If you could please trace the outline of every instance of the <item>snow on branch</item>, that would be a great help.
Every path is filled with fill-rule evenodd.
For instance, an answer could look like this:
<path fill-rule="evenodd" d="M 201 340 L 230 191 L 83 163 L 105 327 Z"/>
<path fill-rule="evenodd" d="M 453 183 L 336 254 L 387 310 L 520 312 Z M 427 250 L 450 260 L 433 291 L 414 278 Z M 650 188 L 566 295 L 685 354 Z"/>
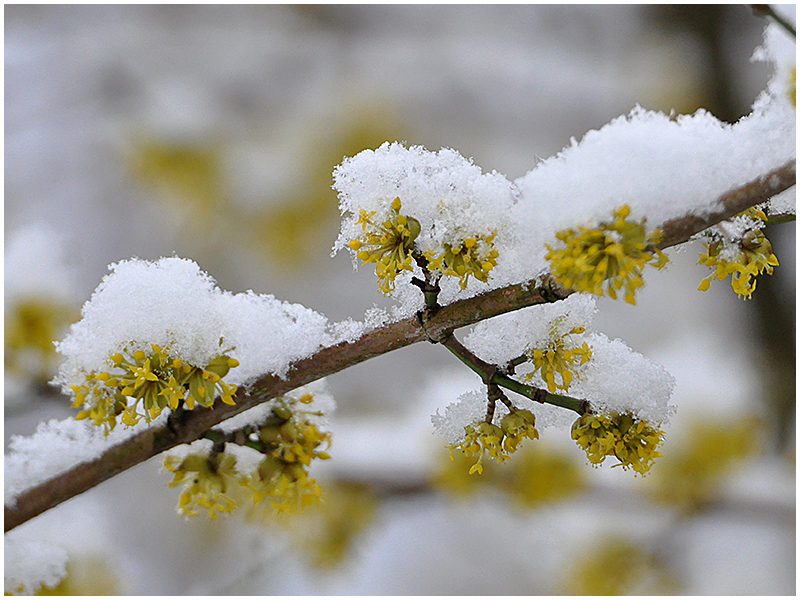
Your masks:
<path fill-rule="evenodd" d="M 199 407 L 195 410 L 170 415 L 165 421 L 155 421 L 140 431 L 129 432 L 124 440 L 103 449 L 101 453 L 92 457 L 66 453 L 74 463 L 60 462 L 47 479 L 39 478 L 29 487 L 15 489 L 16 493 L 6 497 L 5 516 L 5 532 L 41 513 L 137 464 L 178 445 L 192 442 L 225 420 L 299 387 L 369 359 L 417 342 L 443 339 L 454 330 L 502 314 L 535 305 L 561 300 L 572 294 L 546 275 L 533 280 L 508 285 L 450 303 L 440 308 L 423 322 L 415 316 L 394 321 L 367 331 L 352 339 L 326 346 L 292 362 L 290 366 L 250 381 L 234 395 L 234 404 L 218 404 L 212 408 Z M 667 232 L 660 246 L 664 248 L 681 243 L 711 224 L 732 217 L 743 209 L 762 203 L 795 185 L 795 160 L 719 197 L 707 217 L 700 218 L 692 214 L 665 224 Z M 5 461 L 7 483 L 14 469 L 24 469 L 30 454 L 37 446 L 36 435 L 27 444 L 21 440 L 12 442 L 12 452 Z M 61 428 L 52 424 L 45 427 L 50 431 Z"/>

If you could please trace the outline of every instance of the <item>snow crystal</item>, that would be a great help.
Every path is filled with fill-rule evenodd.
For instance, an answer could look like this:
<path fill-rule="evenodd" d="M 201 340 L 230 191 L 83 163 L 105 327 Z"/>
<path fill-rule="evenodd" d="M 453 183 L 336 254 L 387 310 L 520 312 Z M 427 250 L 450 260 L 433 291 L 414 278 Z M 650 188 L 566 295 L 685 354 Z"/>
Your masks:
<path fill-rule="evenodd" d="M 376 150 L 366 150 L 346 160 L 334 170 L 334 187 L 339 193 L 341 211 L 345 215 L 341 233 L 334 246 L 334 252 L 341 250 L 362 231 L 356 220 L 361 210 L 377 212 L 375 219 L 379 223 L 385 220 L 394 199 L 399 197 L 402 203 L 401 213 L 416 218 L 421 224 L 422 230 L 416 244 L 422 251 L 439 250 L 444 242 L 452 244 L 471 236 L 501 231 L 506 224 L 507 211 L 513 200 L 511 183 L 502 175 L 495 172 L 483 174 L 480 168 L 454 150 L 445 148 L 437 152 L 431 152 L 419 146 L 406 148 L 403 144 L 386 142 Z"/>
<path fill-rule="evenodd" d="M 588 294 L 576 293 L 557 303 L 537 305 L 495 317 L 477 324 L 464 340 L 464 345 L 475 353 L 482 359 L 493 364 L 504 365 L 509 361 L 520 356 L 531 348 L 548 346 L 552 337 L 560 337 L 578 326 L 588 327 L 597 311 L 595 297 Z"/>
<path fill-rule="evenodd" d="M 366 323 L 357 321 L 351 318 L 346 319 L 346 320 L 334 323 L 329 328 L 332 338 L 332 344 L 337 344 L 343 342 L 347 342 L 352 343 L 362 336 L 367 327 Z"/>
<path fill-rule="evenodd" d="M 459 397 L 456 403 L 452 403 L 445 408 L 443 416 L 438 411 L 431 418 L 433 424 L 436 431 L 447 440 L 448 444 L 453 445 L 464 439 L 466 426 L 477 421 L 481 421 L 486 417 L 487 405 L 486 392 L 470 391 Z"/>
<path fill-rule="evenodd" d="M 675 380 L 663 367 L 634 352 L 619 340 L 611 340 L 599 333 L 570 334 L 578 346 L 585 341 L 592 349 L 592 356 L 588 363 L 574 370 L 575 375 L 567 396 L 588 400 L 592 409 L 598 412 L 629 412 L 654 423 L 665 422 L 675 409 L 669 403 Z M 464 340 L 464 345 L 485 361 L 501 366 L 535 348 L 544 348 L 576 327 L 588 327 L 597 309 L 594 297 L 587 294 L 574 294 L 560 302 L 530 307 L 480 322 Z M 462 397 L 458 404 L 449 406 L 443 415 L 433 416 L 438 431 L 450 440 L 463 438 L 463 427 L 476 418 L 480 420 L 485 416 L 487 397 L 485 392 L 472 392 Z M 576 417 L 572 410 L 536 403 L 527 398 L 512 394 L 511 399 L 515 406 L 530 410 L 537 416 L 537 427 L 569 425 Z M 530 377 L 530 384 L 540 388 L 547 388 L 539 372 Z M 515 369 L 518 377 L 532 371 L 531 363 L 524 363 Z M 502 417 L 506 410 L 499 402 L 496 406 L 495 421 Z"/>
<path fill-rule="evenodd" d="M 496 235 L 495 244 L 503 242 L 511 232 L 508 216 L 515 194 L 514 186 L 502 175 L 496 172 L 483 174 L 480 168 L 454 150 L 445 148 L 433 153 L 419 146 L 406 147 L 402 144 L 386 142 L 376 150 L 366 150 L 351 158 L 347 158 L 334 171 L 334 188 L 338 191 L 343 218 L 341 232 L 333 247 L 333 254 L 345 248 L 351 251 L 355 263 L 356 253 L 347 246 L 348 242 L 359 237 L 364 232 L 357 219 L 361 211 L 374 212 L 373 222 L 381 223 L 387 220 L 393 200 L 400 197 L 402 205 L 400 213 L 418 219 L 422 230 L 414 242 L 419 251 L 440 254 L 444 244 L 457 245 L 467 238 Z M 412 272 L 403 272 L 396 278 L 396 289 L 393 295 L 403 309 L 394 314 L 396 318 L 407 317 L 422 306 L 419 291 L 409 285 Z M 486 289 L 486 285 L 474 280 L 470 281 L 466 292 L 462 293 L 456 279 L 445 278 L 441 281 L 443 302 L 459 296 L 467 296 Z"/>
<path fill-rule="evenodd" d="M 768 83 L 766 94 L 777 100 L 783 101 L 788 103 L 790 83 L 795 79 L 793 72 L 796 68 L 796 39 L 789 34 L 783 27 L 771 21 L 764 30 L 764 43 L 753 52 L 752 60 L 771 63 L 774 69 L 773 75 Z M 774 9 L 796 27 L 796 5 L 779 5 Z"/>
<path fill-rule="evenodd" d="M 789 189 L 771 198 L 768 205 L 767 215 L 779 214 L 796 214 L 796 186 L 794 186 Z"/>
<path fill-rule="evenodd" d="M 330 339 L 326 331 L 327 319 L 319 313 L 299 305 L 278 301 L 272 296 L 250 292 L 235 294 L 221 291 L 210 276 L 205 273 L 192 261 L 171 256 L 152 262 L 134 259 L 110 265 L 111 273 L 105 277 L 83 309 L 81 321 L 73 325 L 67 337 L 56 346 L 64 358 L 57 380 L 68 394 L 69 384 L 79 384 L 87 372 L 106 369 L 108 357 L 126 348 L 149 350 L 152 343 L 169 348 L 172 355 L 194 365 L 204 365 L 220 352 L 232 349 L 230 355 L 240 360 L 240 365 L 228 374 L 225 381 L 237 385 L 264 373 L 273 373 L 284 377 L 292 362 L 310 355 Z"/>
<path fill-rule="evenodd" d="M 61 547 L 25 538 L 20 531 L 12 531 L 5 534 L 4 539 L 4 586 L 6 595 L 31 595 L 37 593 L 42 586 L 55 587 L 66 575 L 67 552 Z"/>
<path fill-rule="evenodd" d="M 130 429 L 118 427 L 105 436 L 102 428 L 96 427 L 86 420 L 77 421 L 72 418 L 60 421 L 53 419 L 47 422 L 39 423 L 35 432 L 29 436 L 12 436 L 8 444 L 8 452 L 4 458 L 4 501 L 6 506 L 14 506 L 18 496 L 26 490 L 45 482 L 81 463 L 88 462 L 99 457 L 110 447 L 121 443 L 147 426 L 143 423 Z M 150 423 L 154 426 L 159 426 L 167 418 L 163 415 Z"/>
<path fill-rule="evenodd" d="M 588 400 L 593 410 L 599 413 L 617 412 L 621 414 L 628 412 L 652 423 L 665 423 L 676 409 L 668 403 L 675 385 L 674 377 L 662 366 L 633 351 L 620 339 L 610 340 L 600 333 L 589 333 L 586 342 L 592 347 L 592 358 L 584 367 L 579 378 L 574 379 L 569 392 L 570 396 Z"/>
<path fill-rule="evenodd" d="M 281 377 L 285 376 L 292 362 L 308 357 L 330 341 L 326 329 L 328 323 L 326 317 L 304 306 L 280 301 L 271 295 L 248 292 L 239 294 L 223 293 L 216 299 L 223 324 L 218 334 L 224 338 L 226 347 L 231 346 L 236 349 L 230 353 L 242 363 L 226 376 L 226 381 L 237 385 L 265 373 L 274 373 Z"/>

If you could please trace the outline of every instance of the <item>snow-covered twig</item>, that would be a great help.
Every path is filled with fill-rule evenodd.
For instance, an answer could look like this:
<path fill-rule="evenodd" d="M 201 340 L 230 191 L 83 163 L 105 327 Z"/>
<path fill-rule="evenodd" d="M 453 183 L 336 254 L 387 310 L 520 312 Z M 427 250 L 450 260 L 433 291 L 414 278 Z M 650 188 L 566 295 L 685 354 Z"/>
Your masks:
<path fill-rule="evenodd" d="M 561 300 L 572 294 L 572 290 L 565 289 L 548 275 L 537 280 L 503 287 L 443 306 L 423 321 L 415 317 L 393 322 L 365 333 L 353 342 L 344 342 L 324 348 L 307 358 L 295 362 L 284 378 L 274 375 L 265 375 L 237 393 L 234 405 L 218 404 L 212 409 L 200 408 L 170 417 L 165 424 L 155 425 L 131 436 L 121 443 L 110 447 L 98 458 L 78 464 L 54 477 L 19 494 L 14 505 L 5 505 L 5 532 L 10 530 L 53 507 L 146 460 L 180 444 L 190 443 L 224 420 L 304 385 L 369 359 L 420 341 L 441 341 L 456 329 L 502 314 L 535 305 Z M 683 243 L 697 233 L 750 207 L 761 203 L 795 185 L 795 160 L 738 189 L 733 190 L 719 198 L 716 210 L 705 216 L 690 215 L 663 223 L 661 249 Z"/>

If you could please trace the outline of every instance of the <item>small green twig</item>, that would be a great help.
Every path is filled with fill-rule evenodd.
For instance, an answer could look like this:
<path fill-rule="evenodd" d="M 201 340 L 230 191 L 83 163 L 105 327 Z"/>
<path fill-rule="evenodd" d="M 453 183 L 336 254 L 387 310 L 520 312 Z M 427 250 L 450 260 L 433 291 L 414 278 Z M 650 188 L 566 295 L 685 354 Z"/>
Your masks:
<path fill-rule="evenodd" d="M 781 223 L 792 222 L 796 220 L 796 215 L 789 213 L 785 213 L 783 214 L 779 214 L 769 215 L 766 222 L 766 225 L 781 224 Z"/>
<path fill-rule="evenodd" d="M 570 397 L 551 393 L 539 388 L 522 383 L 502 373 L 496 365 L 491 365 L 478 357 L 462 344 L 451 334 L 439 342 L 472 370 L 479 375 L 485 384 L 503 387 L 537 402 L 550 404 L 568 409 L 582 415 L 588 412 L 588 402 Z"/>
<path fill-rule="evenodd" d="M 530 360 L 526 354 L 524 354 L 511 360 L 507 363 L 504 369 L 505 373 L 511 375 L 515 374 L 516 367 Z"/>

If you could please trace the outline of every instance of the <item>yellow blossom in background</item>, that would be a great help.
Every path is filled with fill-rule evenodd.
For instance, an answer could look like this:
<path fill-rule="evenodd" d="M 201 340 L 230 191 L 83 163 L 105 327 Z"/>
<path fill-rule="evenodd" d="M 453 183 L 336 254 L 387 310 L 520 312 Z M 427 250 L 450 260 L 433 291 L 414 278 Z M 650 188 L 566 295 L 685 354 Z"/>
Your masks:
<path fill-rule="evenodd" d="M 507 474 L 502 472 L 499 487 L 506 491 L 519 507 L 526 509 L 532 509 L 546 503 L 557 502 L 582 490 L 584 485 L 581 467 L 575 461 L 559 453 L 537 445 L 536 449 L 524 451 L 510 463 Z"/>
<path fill-rule="evenodd" d="M 778 259 L 773 253 L 771 244 L 761 231 L 749 230 L 742 238 L 737 247 L 733 247 L 721 240 L 717 240 L 705 245 L 708 252 L 700 254 L 699 264 L 703 264 L 714 270 L 712 274 L 703 279 L 698 289 L 704 291 L 709 289 L 712 280 L 724 281 L 727 276 L 731 275 L 731 286 L 740 298 L 749 299 L 756 287 L 756 276 L 765 272 L 772 275 L 774 266 L 778 266 Z"/>
<path fill-rule="evenodd" d="M 586 329 L 582 327 L 576 327 L 567 333 L 559 337 L 554 338 L 547 347 L 530 349 L 527 353 L 534 366 L 534 371 L 525 375 L 525 379 L 529 381 L 538 370 L 550 393 L 556 393 L 557 389 L 568 391 L 574 376 L 575 367 L 584 365 L 592 358 L 592 348 L 584 341 L 581 346 L 575 345 L 568 347 L 566 337 L 573 334 L 582 334 Z M 560 376 L 561 382 L 556 382 L 556 373 Z"/>
<path fill-rule="evenodd" d="M 58 360 L 56 356 L 54 343 L 78 315 L 73 307 L 41 297 L 28 297 L 14 301 L 6 312 L 4 334 L 4 362 L 7 372 L 33 379 L 44 384 L 52 378 L 56 371 Z"/>
<path fill-rule="evenodd" d="M 429 261 L 429 268 L 433 271 L 439 271 L 444 275 L 458 277 L 461 288 L 465 290 L 470 275 L 483 282 L 487 282 L 490 271 L 497 266 L 496 260 L 499 255 L 493 244 L 495 233 L 487 236 L 468 237 L 456 245 L 444 244 L 444 250 L 437 256 L 435 252 L 427 252 L 426 257 Z"/>
<path fill-rule="evenodd" d="M 248 519 L 255 521 L 268 527 L 278 527 L 288 532 L 290 541 L 315 568 L 331 570 L 342 565 L 348 558 L 358 537 L 373 523 L 379 503 L 377 496 L 371 487 L 355 483 L 331 481 L 326 484 L 324 501 L 315 503 L 301 512 L 278 512 L 262 509 L 263 503 L 247 512 Z"/>
<path fill-rule="evenodd" d="M 139 349 L 132 353 L 127 350 L 113 355 L 108 359 L 109 371 L 89 372 L 83 384 L 70 386 L 76 397 L 72 407 L 78 408 L 85 407 L 77 414 L 76 419 L 89 419 L 97 426 L 104 425 L 107 433 L 116 426 L 117 416 L 125 426 L 133 426 L 144 418 L 147 422 L 159 416 L 166 407 L 176 410 L 181 403 L 191 411 L 197 404 L 209 407 L 213 406 L 217 393 L 226 404 L 234 404 L 233 396 L 237 389 L 235 385 L 229 385 L 221 379 L 240 363 L 223 352 L 203 367 L 194 366 L 170 355 L 169 349 L 152 343 L 149 353 Z"/>
<path fill-rule="evenodd" d="M 501 468 L 489 463 L 483 465 L 483 471 L 480 478 L 471 477 L 468 472 L 471 466 L 470 457 L 460 453 L 447 459 L 444 455 L 433 481 L 436 487 L 456 497 L 466 497 L 481 489 L 487 489 L 504 492 L 521 509 L 534 509 L 543 504 L 551 502 L 557 502 L 582 490 L 584 486 L 582 470 L 575 460 L 549 448 L 537 444 L 536 448 L 522 447 L 516 452 L 513 460 L 506 462 Z"/>
<path fill-rule="evenodd" d="M 727 422 L 710 420 L 706 417 L 690 424 L 687 440 L 682 441 L 669 451 L 652 478 L 648 478 L 648 483 L 652 485 L 651 494 L 658 501 L 678 507 L 686 513 L 700 509 L 709 502 L 713 502 L 720 486 L 736 464 L 757 450 L 757 440 L 762 424 L 755 418 L 746 418 Z"/>
<path fill-rule="evenodd" d="M 594 466 L 599 466 L 609 457 L 615 457 L 619 462 L 616 466 L 622 466 L 623 470 L 632 469 L 637 473 L 643 475 L 648 472 L 656 458 L 663 456 L 657 450 L 665 434 L 659 428 L 652 426 L 645 421 L 636 419 L 628 414 L 620 415 L 614 412 L 607 415 L 583 414 L 572 426 L 572 439 L 584 450 L 590 463 Z"/>
<path fill-rule="evenodd" d="M 660 270 L 669 260 L 662 252 L 651 245 L 659 242 L 660 234 L 656 232 L 647 237 L 644 225 L 646 218 L 640 223 L 626 221 L 631 209 L 626 205 L 614 212 L 615 220 L 611 223 L 602 223 L 596 228 L 579 227 L 578 232 L 571 228 L 556 233 L 556 238 L 565 244 L 557 250 L 548 244 L 546 257 L 552 268 L 552 273 L 564 287 L 601 296 L 607 293 L 613 299 L 617 299 L 617 291 L 624 289 L 625 301 L 635 305 L 635 291 L 644 285 L 641 275 L 644 265 L 651 263 Z"/>
<path fill-rule="evenodd" d="M 40 596 L 102 596 L 123 595 L 120 578 L 110 558 L 103 555 L 71 555 L 66 567 L 66 576 L 54 587 L 43 586 L 35 595 Z"/>
<path fill-rule="evenodd" d="M 466 497 L 471 495 L 478 489 L 485 487 L 493 487 L 497 485 L 496 468 L 490 462 L 482 466 L 482 476 L 478 478 L 472 477 L 469 472 L 474 463 L 473 458 L 461 452 L 453 454 L 451 447 L 449 455 L 443 454 L 438 471 L 432 480 L 436 487 L 456 497 Z"/>
<path fill-rule="evenodd" d="M 393 291 L 395 277 L 404 270 L 413 270 L 412 264 L 413 260 L 411 255 L 414 241 L 420 233 L 421 227 L 416 218 L 400 215 L 401 201 L 396 197 L 392 204 L 389 218 L 382 223 L 375 223 L 372 219 L 376 213 L 362 210 L 357 223 L 362 226 L 363 235 L 349 243 L 349 247 L 357 252 L 357 257 L 365 264 L 375 263 L 380 288 L 386 295 Z"/>
<path fill-rule="evenodd" d="M 236 507 L 236 503 L 228 494 L 230 486 L 238 483 L 239 475 L 235 469 L 236 459 L 232 454 L 221 453 L 208 455 L 200 454 L 191 454 L 182 459 L 172 456 L 167 456 L 164 461 L 165 468 L 176 476 L 169 485 L 173 487 L 183 485 L 184 487 L 179 500 L 178 513 L 188 517 L 198 515 L 200 508 L 208 509 L 208 517 L 215 521 L 218 513 L 231 513 Z"/>
<path fill-rule="evenodd" d="M 473 423 L 465 427 L 465 438 L 457 444 L 450 446 L 452 459 L 452 450 L 459 449 L 469 457 L 477 457 L 477 461 L 469 469 L 470 474 L 483 472 L 482 455 L 487 454 L 499 463 L 508 459 L 516 451 L 523 439 L 538 439 L 538 432 L 535 428 L 535 416 L 528 410 L 513 409 L 510 413 L 503 417 L 500 427 L 488 422 Z"/>
<path fill-rule="evenodd" d="M 563 593 L 567 595 L 580 596 L 619 595 L 671 595 L 680 591 L 677 581 L 658 555 L 650 552 L 645 548 L 618 535 L 611 534 L 601 538 L 588 548 L 578 560 L 570 562 L 568 571 L 564 578 Z"/>

